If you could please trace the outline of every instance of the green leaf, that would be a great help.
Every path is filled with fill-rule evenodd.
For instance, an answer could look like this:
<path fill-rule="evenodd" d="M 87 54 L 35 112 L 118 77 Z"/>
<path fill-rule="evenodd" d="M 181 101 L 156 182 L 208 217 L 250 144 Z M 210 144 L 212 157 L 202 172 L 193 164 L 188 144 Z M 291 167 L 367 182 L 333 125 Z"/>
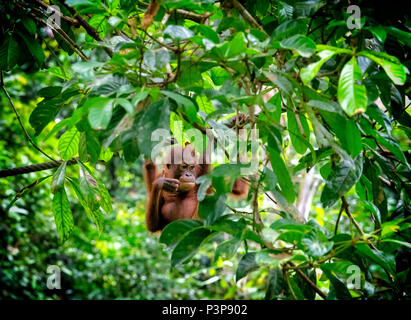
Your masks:
<path fill-rule="evenodd" d="M 199 203 L 198 212 L 199 217 L 206 220 L 208 225 L 213 224 L 224 212 L 226 208 L 225 201 L 227 196 L 223 194 L 221 195 L 215 194 L 217 195 L 209 196 L 205 197 L 205 199 Z"/>
<path fill-rule="evenodd" d="M 230 74 L 224 69 L 221 67 L 215 67 L 210 70 L 210 76 L 215 85 L 219 86 L 225 83 L 225 81 L 229 79 L 230 78 Z"/>
<path fill-rule="evenodd" d="M 305 252 L 309 255 L 315 258 L 318 258 L 323 256 L 327 254 L 332 248 L 334 243 L 331 241 L 327 241 L 327 240 L 324 235 L 323 236 L 321 232 L 315 232 L 313 229 L 312 231 L 305 235 L 304 236 L 301 241 L 304 246 L 305 246 L 306 250 Z"/>
<path fill-rule="evenodd" d="M 197 109 L 195 105 L 192 100 L 184 96 L 177 93 L 172 92 L 163 90 L 161 90 L 161 93 L 166 96 L 174 100 L 178 104 L 182 106 L 183 106 L 185 113 L 191 122 L 197 122 Z"/>
<path fill-rule="evenodd" d="M 367 244 L 363 243 L 358 243 L 355 247 L 356 252 L 360 255 L 367 258 L 384 268 L 386 272 L 393 276 L 395 275 L 395 266 L 394 262 L 391 262 L 389 258 L 386 256 L 384 252 L 371 249 Z"/>
<path fill-rule="evenodd" d="M 14 37 L 7 36 L 4 41 L 2 45 L 0 47 L 0 70 L 5 70 L 10 69 L 15 66 L 18 60 L 20 51 L 18 42 L 17 41 L 12 38 Z"/>
<path fill-rule="evenodd" d="M 94 188 L 96 182 L 98 185 L 98 189 L 100 197 L 100 204 L 103 210 L 107 213 L 111 213 L 113 210 L 111 201 L 111 197 L 108 191 L 100 179 L 98 179 L 86 165 L 81 164 L 82 168 L 83 166 L 87 171 L 89 175 L 87 177 L 90 185 Z"/>
<path fill-rule="evenodd" d="M 52 201 L 52 208 L 56 225 L 57 230 L 60 236 L 61 243 L 64 243 L 69 237 L 74 227 L 74 222 L 68 199 L 64 187 L 61 187 L 55 194 Z"/>
<path fill-rule="evenodd" d="M 56 104 L 56 101 L 52 100 L 44 100 L 38 104 L 37 108 L 34 109 L 29 118 L 30 125 L 35 129 L 35 135 L 39 135 L 41 132 L 47 125 L 50 121 L 54 120 L 62 106 L 61 104 Z"/>
<path fill-rule="evenodd" d="M 79 169 L 80 189 L 82 196 L 83 194 L 84 201 L 87 207 L 93 212 L 97 210 L 100 206 L 101 197 L 98 183 L 91 175 L 86 167 L 79 161 Z"/>
<path fill-rule="evenodd" d="M 101 146 L 95 131 L 89 130 L 91 131 L 86 131 L 81 133 L 79 141 L 79 150 L 78 150 L 80 161 L 84 162 L 89 161 L 92 163 L 96 163 L 99 159 L 100 152 L 101 150 Z"/>
<path fill-rule="evenodd" d="M 204 35 L 208 40 L 210 40 L 216 44 L 217 44 L 221 41 L 219 41 L 218 33 L 213 30 L 212 28 L 205 25 L 200 24 L 196 26 L 196 27 L 200 33 Z"/>
<path fill-rule="evenodd" d="M 215 255 L 215 261 L 216 259 L 217 261 L 218 257 L 223 256 L 227 259 L 231 259 L 237 252 L 239 247 L 240 247 L 242 241 L 241 238 L 234 237 L 219 244 L 217 247 Z"/>
<path fill-rule="evenodd" d="M 132 103 L 131 105 L 130 101 L 124 98 L 118 98 L 113 101 L 114 105 L 118 105 L 117 104 L 123 107 L 130 115 L 133 114 L 134 109 Z"/>
<path fill-rule="evenodd" d="M 289 203 L 294 203 L 296 195 L 294 189 L 294 185 L 292 182 L 288 171 L 283 160 L 278 152 L 272 149 L 269 149 L 270 160 L 273 170 L 277 177 L 279 184 L 281 188 L 281 192 Z"/>
<path fill-rule="evenodd" d="M 320 69 L 323 64 L 332 57 L 332 56 L 337 53 L 334 51 L 328 50 L 324 50 L 320 52 L 319 51 L 318 55 L 320 58 L 320 60 L 309 65 L 301 69 L 300 76 L 304 84 L 306 84 L 314 78 Z"/>
<path fill-rule="evenodd" d="M 202 227 L 199 227 L 185 234 L 175 247 L 172 253 L 171 260 L 171 265 L 176 266 L 185 262 L 195 255 L 198 250 L 205 239 L 209 237 L 212 233 L 212 232 Z"/>
<path fill-rule="evenodd" d="M 367 107 L 367 98 L 366 89 L 362 82 L 362 75 L 361 70 L 358 65 L 355 56 L 350 61 L 346 63 L 340 75 L 338 86 L 338 100 L 341 106 L 346 113 L 350 116 L 361 112 L 365 112 Z"/>
<path fill-rule="evenodd" d="M 293 91 L 293 86 L 291 82 L 285 77 L 282 76 L 278 74 L 263 72 L 264 74 L 267 78 L 269 80 L 279 88 L 281 92 L 285 93 L 288 95 L 292 95 Z"/>
<path fill-rule="evenodd" d="M 153 104 L 152 104 L 146 109 L 141 117 L 138 122 L 139 134 L 137 137 L 138 142 L 138 146 L 141 153 L 148 157 L 151 157 L 151 153 L 158 142 L 152 140 L 152 136 L 156 129 L 161 129 L 168 130 L 165 132 L 169 132 L 170 124 L 170 106 L 167 100 L 162 100 Z"/>
<path fill-rule="evenodd" d="M 28 50 L 38 63 L 40 67 L 42 65 L 45 59 L 45 55 L 43 50 L 41 46 L 37 41 L 37 40 L 29 38 L 24 35 L 20 33 L 19 34 L 23 39 L 28 49 Z"/>
<path fill-rule="evenodd" d="M 268 276 L 268 284 L 265 299 L 274 299 L 278 297 L 284 289 L 286 283 L 284 278 L 283 273 L 279 267 L 275 267 L 277 268 L 270 269 Z"/>
<path fill-rule="evenodd" d="M 252 252 L 244 255 L 239 262 L 236 272 L 236 282 L 237 282 L 248 274 L 248 273 L 253 271 L 257 269 L 258 265 L 256 261 L 256 252 Z"/>
<path fill-rule="evenodd" d="M 42 97 L 48 98 L 52 98 L 60 94 L 62 90 L 62 87 L 60 86 L 51 86 L 40 89 L 38 92 L 38 95 Z"/>
<path fill-rule="evenodd" d="M 272 40 L 275 40 L 280 41 L 284 39 L 292 36 L 296 34 L 305 34 L 307 30 L 307 25 L 304 19 L 292 19 L 294 20 L 287 21 L 279 25 L 274 31 L 271 36 Z"/>
<path fill-rule="evenodd" d="M 362 51 L 358 53 L 358 55 L 366 57 L 372 60 L 378 64 L 384 69 L 386 73 L 396 85 L 404 85 L 406 78 L 406 73 L 408 70 L 403 65 L 396 61 L 395 62 L 396 58 L 385 53 L 376 52 L 370 51 Z"/>
<path fill-rule="evenodd" d="M 26 18 L 22 20 L 22 22 L 27 31 L 32 35 L 35 35 L 36 33 L 37 28 L 35 22 L 30 18 Z"/>
<path fill-rule="evenodd" d="M 144 54 L 144 62 L 150 69 L 155 71 L 156 70 L 163 68 L 170 62 L 170 55 L 167 49 L 163 48 L 159 48 L 161 49 L 151 50 L 147 50 Z"/>
<path fill-rule="evenodd" d="M 347 160 L 342 160 L 332 171 L 327 180 L 321 195 L 321 201 L 324 207 L 330 207 L 355 185 L 361 177 L 363 165 L 362 164 L 362 155 L 359 155 L 355 160 L 355 166 L 353 167 L 351 162 Z"/>
<path fill-rule="evenodd" d="M 63 160 L 69 160 L 75 156 L 77 154 L 80 136 L 80 132 L 78 131 L 76 127 L 72 127 L 72 128 L 68 130 L 60 137 L 58 145 L 58 149 L 60 153 Z"/>
<path fill-rule="evenodd" d="M 69 180 L 75 192 L 80 203 L 83 207 L 87 215 L 93 222 L 96 226 L 99 232 L 100 235 L 103 230 L 104 224 L 104 217 L 100 209 L 99 208 L 93 211 L 89 208 L 82 193 L 80 189 L 80 187 L 76 179 L 70 178 Z"/>
<path fill-rule="evenodd" d="M 316 46 L 315 42 L 308 37 L 300 34 L 297 34 L 289 38 L 281 41 L 280 44 L 283 48 L 295 50 L 302 56 L 307 58 L 311 56 L 315 51 L 316 50 Z"/>
<path fill-rule="evenodd" d="M 106 129 L 111 120 L 112 114 L 113 104 L 113 100 L 106 98 L 104 98 L 99 100 L 100 103 L 97 102 L 97 100 L 93 102 L 92 107 L 90 107 L 88 118 L 90 124 L 93 128 L 98 130 L 102 129 Z"/>
<path fill-rule="evenodd" d="M 179 219 L 181 220 L 176 220 L 168 224 L 164 229 L 161 234 L 159 241 L 165 244 L 170 247 L 177 244 L 185 234 L 194 229 L 202 226 L 202 222 L 198 220 L 188 219 Z"/>
<path fill-rule="evenodd" d="M 395 37 L 402 43 L 403 43 L 409 47 L 411 47 L 411 36 L 410 32 L 407 32 L 399 29 L 395 27 L 389 26 L 388 27 L 384 27 L 384 28 L 387 32 Z"/>
<path fill-rule="evenodd" d="M 383 146 L 393 153 L 396 158 L 405 164 L 407 163 L 407 159 L 406 159 L 404 154 L 395 138 L 388 134 L 382 133 L 378 133 L 376 137 L 377 141 Z"/>
<path fill-rule="evenodd" d="M 139 91 L 141 92 L 137 92 L 137 93 L 134 97 L 132 101 L 132 105 L 135 106 L 137 106 L 138 103 L 143 100 L 148 96 L 148 91 Z"/>
<path fill-rule="evenodd" d="M 67 161 L 64 161 L 57 169 L 54 174 L 51 181 L 51 189 L 54 194 L 63 186 L 64 186 L 65 174 L 66 167 L 67 163 Z"/>
<path fill-rule="evenodd" d="M 349 300 L 353 299 L 349 291 L 343 282 L 336 277 L 333 273 L 332 267 L 328 265 L 330 264 L 321 264 L 320 267 L 321 269 L 330 281 L 330 288 L 331 286 L 329 293 L 327 297 L 327 300 L 335 299 L 344 300 Z"/>
<path fill-rule="evenodd" d="M 247 46 L 245 38 L 243 33 L 238 31 L 228 45 L 228 49 L 225 55 L 228 59 L 236 56 L 242 53 L 246 50 Z"/>
<path fill-rule="evenodd" d="M 299 126 L 297 121 L 296 116 L 293 111 L 288 108 L 287 111 L 288 129 L 292 143 L 296 152 L 301 154 L 305 153 L 308 147 L 308 142 L 306 138 L 309 137 L 309 127 L 306 118 L 301 114 L 297 115 L 300 121 L 301 127 Z M 301 128 L 306 136 L 302 136 Z"/>
<path fill-rule="evenodd" d="M 175 25 L 168 25 L 166 29 L 164 31 L 164 35 L 168 35 L 169 36 L 173 39 L 177 41 L 177 42 L 183 40 L 190 38 L 194 36 L 194 32 L 185 28 L 186 27 Z"/>

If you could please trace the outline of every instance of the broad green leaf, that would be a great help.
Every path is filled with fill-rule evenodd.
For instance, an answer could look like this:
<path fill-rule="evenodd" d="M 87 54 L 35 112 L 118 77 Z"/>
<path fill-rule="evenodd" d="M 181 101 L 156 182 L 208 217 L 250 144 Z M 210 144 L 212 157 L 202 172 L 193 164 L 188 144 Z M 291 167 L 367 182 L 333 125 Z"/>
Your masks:
<path fill-rule="evenodd" d="M 407 163 L 405 156 L 398 143 L 392 136 L 384 133 L 378 133 L 376 137 L 377 141 L 383 146 L 393 153 L 396 158 L 405 164 Z"/>
<path fill-rule="evenodd" d="M 23 34 L 19 33 L 19 34 L 23 39 L 30 53 L 34 58 L 37 62 L 40 67 L 43 63 L 45 59 L 45 55 L 43 50 L 40 44 L 38 43 L 36 39 L 29 38 Z"/>
<path fill-rule="evenodd" d="M 172 246 L 178 243 L 183 236 L 190 231 L 196 228 L 201 227 L 203 223 L 199 220 L 187 219 L 179 219 L 181 220 L 176 220 L 168 224 L 164 229 L 161 234 L 159 241 L 167 245 L 168 246 Z"/>
<path fill-rule="evenodd" d="M 100 235 L 103 230 L 104 224 L 104 217 L 99 207 L 98 209 L 97 209 L 93 211 L 89 208 L 83 195 L 80 189 L 79 183 L 78 183 L 77 179 L 70 178 L 69 180 L 75 192 L 80 203 L 83 207 L 87 215 L 93 222 L 96 226 L 99 232 Z"/>
<path fill-rule="evenodd" d="M 411 36 L 410 32 L 408 32 L 404 31 L 392 26 L 388 26 L 383 28 L 387 31 L 386 32 L 392 35 L 398 39 L 399 41 L 403 43 L 409 47 L 411 47 Z"/>
<path fill-rule="evenodd" d="M 72 128 L 68 130 L 60 137 L 58 145 L 58 149 L 63 160 L 69 160 L 75 156 L 77 154 L 80 136 L 80 132 L 78 131 L 76 127 L 72 127 Z"/>
<path fill-rule="evenodd" d="M 361 133 L 357 126 L 356 122 L 351 119 L 347 119 L 347 117 L 338 113 L 324 111 L 320 108 L 320 113 L 336 135 L 340 141 L 344 149 L 349 152 L 352 157 L 357 157 L 362 150 L 362 142 Z"/>
<path fill-rule="evenodd" d="M 341 72 L 338 85 L 338 100 L 341 106 L 346 113 L 350 116 L 361 112 L 365 112 L 367 107 L 367 98 L 366 89 L 362 82 L 362 75 L 361 70 L 358 65 L 355 56 L 348 62 L 347 62 Z"/>
<path fill-rule="evenodd" d="M 173 39 L 177 41 L 177 42 L 183 40 L 190 38 L 194 36 L 194 32 L 185 28 L 186 27 L 175 25 L 168 25 L 166 29 L 164 31 L 164 35 L 168 35 L 169 36 Z"/>
<path fill-rule="evenodd" d="M 153 141 L 152 137 L 154 137 L 156 129 L 160 129 L 168 133 L 170 126 L 170 106 L 168 100 L 162 100 L 148 106 L 141 117 L 138 122 L 139 133 L 137 137 L 138 142 L 138 146 L 141 153 L 148 157 L 151 157 L 151 153 L 153 149 L 158 143 L 157 141 Z"/>
<path fill-rule="evenodd" d="M 297 114 L 301 125 L 301 128 L 297 121 L 296 116 L 293 111 L 288 108 L 287 111 L 288 129 L 292 143 L 296 152 L 302 154 L 306 152 L 308 145 L 307 137 L 309 137 L 309 127 L 306 118 L 301 114 Z M 305 138 L 303 135 L 304 132 Z"/>
<path fill-rule="evenodd" d="M 218 257 L 223 256 L 227 259 L 231 259 L 237 252 L 242 242 L 241 238 L 234 237 L 219 244 L 217 247 L 215 255 L 215 258 L 217 261 Z"/>
<path fill-rule="evenodd" d="M 270 226 L 270 228 L 274 230 L 290 230 L 299 231 L 304 233 L 309 231 L 313 228 L 309 225 L 300 223 L 295 221 L 295 220 L 288 218 L 283 218 L 273 222 Z"/>
<path fill-rule="evenodd" d="M 212 232 L 202 227 L 199 227 L 185 234 L 175 247 L 172 253 L 171 260 L 171 265 L 174 266 L 181 264 L 186 261 L 193 257 L 200 247 L 204 240 L 210 236 Z"/>
<path fill-rule="evenodd" d="M 89 161 L 92 163 L 98 162 L 101 149 L 101 146 L 96 133 L 95 131 L 89 130 L 91 131 L 86 131 L 81 133 L 79 141 L 79 152 L 78 150 L 80 161 L 86 162 L 84 161 Z"/>
<path fill-rule="evenodd" d="M 219 41 L 218 33 L 213 30 L 212 28 L 205 25 L 200 24 L 196 26 L 196 27 L 200 33 L 204 35 L 207 39 L 217 44 L 221 41 Z"/>
<path fill-rule="evenodd" d="M 280 75 L 280 74 L 269 73 L 267 72 L 263 72 L 264 74 L 267 78 L 269 80 L 279 88 L 281 92 L 285 93 L 288 95 L 292 95 L 293 91 L 293 86 L 291 82 L 285 77 Z"/>
<path fill-rule="evenodd" d="M 333 56 L 337 52 L 328 50 L 324 50 L 320 52 L 319 51 L 318 55 L 320 58 L 320 60 L 309 65 L 301 69 L 300 75 L 301 79 L 303 82 L 305 84 L 312 80 L 316 75 L 320 69 L 323 64 Z"/>
<path fill-rule="evenodd" d="M 111 197 L 108 191 L 100 179 L 98 179 L 86 165 L 80 165 L 87 170 L 88 174 L 87 178 L 90 185 L 94 188 L 96 182 L 98 185 L 98 189 L 100 201 L 101 208 L 107 213 L 111 213 L 113 210 L 111 201 Z"/>
<path fill-rule="evenodd" d="M 271 38 L 274 40 L 280 41 L 284 39 L 292 36 L 296 34 L 305 34 L 307 29 L 307 25 L 304 19 L 292 19 L 294 20 L 287 21 L 281 24 L 276 28 L 272 34 Z"/>
<path fill-rule="evenodd" d="M 308 57 L 309 57 L 314 53 L 316 49 L 316 45 L 314 41 L 310 39 L 310 38 L 300 34 L 297 34 L 289 38 L 281 41 L 280 44 L 283 48 L 295 50 L 302 56 L 307 58 Z"/>
<path fill-rule="evenodd" d="M 35 22 L 30 18 L 26 18 L 22 20 L 22 22 L 27 31 L 32 35 L 35 35 L 36 33 L 37 28 Z"/>
<path fill-rule="evenodd" d="M 2 45 L 0 47 L 0 70 L 5 70 L 13 68 L 16 64 L 18 60 L 19 56 L 19 45 L 18 43 L 13 37 L 7 36 L 4 41 Z"/>
<path fill-rule="evenodd" d="M 269 149 L 270 160 L 273 170 L 277 177 L 279 184 L 281 188 L 281 192 L 289 203 L 294 203 L 296 195 L 294 189 L 294 185 L 291 180 L 289 173 L 285 164 L 279 153 L 275 150 Z"/>
<path fill-rule="evenodd" d="M 355 185 L 361 177 L 363 165 L 362 164 L 362 155 L 359 155 L 355 160 L 355 166 L 353 167 L 350 161 L 346 160 L 341 160 L 339 164 L 333 169 L 327 180 L 321 195 L 321 201 L 324 207 L 330 207 Z"/>
<path fill-rule="evenodd" d="M 144 56 L 144 63 L 152 70 L 157 70 L 165 67 L 170 61 L 170 55 L 167 49 L 163 48 L 158 49 L 154 50 L 149 50 L 145 51 Z"/>
<path fill-rule="evenodd" d="M 366 57 L 372 60 L 378 64 L 384 69 L 387 74 L 396 85 L 404 85 L 406 78 L 406 72 L 408 72 L 404 65 L 403 65 L 398 62 L 394 62 L 391 60 L 396 58 L 387 54 L 383 53 L 376 52 L 370 51 L 362 51 L 357 54 Z"/>
<path fill-rule="evenodd" d="M 244 255 L 239 262 L 238 265 L 236 272 L 236 282 L 237 282 L 244 277 L 250 272 L 255 270 L 259 267 L 256 261 L 256 252 L 252 252 Z"/>
<path fill-rule="evenodd" d="M 247 46 L 245 38 L 243 33 L 241 32 L 237 32 L 239 33 L 236 33 L 233 39 L 229 42 L 228 49 L 225 55 L 228 58 L 232 58 L 242 53 L 246 50 Z"/>
<path fill-rule="evenodd" d="M 200 186 L 197 192 L 197 198 L 199 201 L 203 201 L 205 199 L 207 192 L 207 191 L 212 184 L 212 180 L 210 176 L 208 175 L 203 175 L 196 179 L 196 184 L 200 184 Z"/>
<path fill-rule="evenodd" d="M 327 241 L 327 240 L 324 235 L 323 236 L 321 232 L 316 232 L 313 230 L 307 234 L 301 239 L 302 243 L 305 247 L 306 251 L 305 252 L 309 255 L 315 258 L 318 258 L 323 256 L 327 254 L 331 250 L 333 246 L 333 242 L 331 241 Z"/>
<path fill-rule="evenodd" d="M 83 196 L 86 206 L 93 212 L 97 210 L 100 206 L 101 197 L 99 187 L 97 182 L 91 175 L 88 171 L 86 167 L 79 161 L 79 168 L 80 190 Z"/>
<path fill-rule="evenodd" d="M 226 195 L 221 195 L 215 194 L 217 195 L 209 196 L 205 197 L 205 199 L 199 203 L 198 212 L 199 217 L 206 220 L 209 225 L 213 224 L 224 212 L 226 208 L 225 202 L 226 198 Z"/>
<path fill-rule="evenodd" d="M 40 89 L 38 92 L 38 95 L 42 97 L 48 98 L 52 98 L 58 95 L 62 91 L 62 87 L 60 86 L 51 86 Z"/>
<path fill-rule="evenodd" d="M 332 268 L 327 264 L 321 264 L 320 267 L 326 276 L 330 281 L 331 286 L 329 294 L 327 297 L 327 300 L 341 299 L 342 300 L 348 300 L 352 299 L 352 297 L 350 293 L 345 284 L 334 275 L 333 272 Z"/>
<path fill-rule="evenodd" d="M 384 252 L 375 250 L 370 248 L 367 244 L 363 243 L 358 243 L 355 247 L 356 252 L 362 256 L 367 258 L 384 268 L 386 272 L 393 276 L 395 275 L 395 259 L 394 261 L 390 261 L 390 260 L 386 255 Z"/>
<path fill-rule="evenodd" d="M 174 92 L 162 90 L 161 93 L 166 96 L 174 100 L 177 104 L 182 105 L 187 116 L 191 122 L 197 122 L 197 109 L 195 105 L 192 100 L 184 96 Z"/>
<path fill-rule="evenodd" d="M 286 284 L 282 270 L 278 267 L 274 267 L 276 268 L 270 269 L 268 276 L 268 284 L 265 299 L 274 299 L 279 296 L 284 289 L 286 285 Z"/>
<path fill-rule="evenodd" d="M 112 115 L 113 104 L 111 103 L 114 101 L 109 99 L 105 98 L 107 99 L 102 99 L 98 105 L 96 105 L 93 101 L 92 107 L 90 107 L 88 118 L 90 124 L 93 128 L 98 130 L 101 129 L 106 129 L 111 119 Z M 95 102 L 97 103 L 97 99 Z"/>
<path fill-rule="evenodd" d="M 137 92 L 137 93 L 134 97 L 132 101 L 132 106 L 136 107 L 139 102 L 145 99 L 148 95 L 148 91 L 139 91 L 141 92 Z"/>
<path fill-rule="evenodd" d="M 117 104 L 122 106 L 130 115 L 133 114 L 134 109 L 132 103 L 131 105 L 130 101 L 124 98 L 118 98 L 113 101 L 114 105 L 116 105 Z"/>
<path fill-rule="evenodd" d="M 51 181 L 51 189 L 54 194 L 59 191 L 61 187 L 64 186 L 65 174 L 66 169 L 67 161 L 64 161 L 57 169 L 54 174 Z"/>
<path fill-rule="evenodd" d="M 55 194 L 52 201 L 52 208 L 56 225 L 57 230 L 60 236 L 61 243 L 64 243 L 69 237 L 74 227 L 74 222 L 68 199 L 64 187 L 61 187 Z"/>
<path fill-rule="evenodd" d="M 210 70 L 210 76 L 215 85 L 219 86 L 225 83 L 226 80 L 230 78 L 230 74 L 224 69 L 221 67 L 215 67 Z"/>
<path fill-rule="evenodd" d="M 54 120 L 62 106 L 60 103 L 56 103 L 56 101 L 52 100 L 44 100 L 38 104 L 37 108 L 34 109 L 30 116 L 29 121 L 31 125 L 35 130 L 35 135 L 39 135 L 41 132 L 47 125 L 50 121 Z"/>

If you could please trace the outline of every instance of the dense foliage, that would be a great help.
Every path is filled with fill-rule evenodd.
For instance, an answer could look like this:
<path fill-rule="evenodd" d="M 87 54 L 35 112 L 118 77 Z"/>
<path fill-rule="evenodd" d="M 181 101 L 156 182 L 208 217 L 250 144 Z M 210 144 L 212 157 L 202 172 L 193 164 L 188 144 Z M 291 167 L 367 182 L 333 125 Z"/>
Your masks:
<path fill-rule="evenodd" d="M 0 296 L 10 298 L 143 298 L 368 299 L 405 299 L 411 295 L 410 168 L 411 117 L 409 112 L 411 23 L 407 11 L 392 7 L 377 10 L 371 1 L 359 1 L 349 8 L 346 1 L 259 1 L 165 0 L 148 3 L 128 0 L 0 1 L 0 63 L 2 95 L 0 113 L 0 170 L 52 160 L 63 160 L 56 170 L 0 179 L 1 229 Z M 158 238 L 146 232 L 144 222 L 146 192 L 142 180 L 142 163 L 159 143 L 151 138 L 156 129 L 166 129 L 181 144 L 190 139 L 199 152 L 205 147 L 186 132 L 195 127 L 204 137 L 205 129 L 212 129 L 217 144 L 231 153 L 230 137 L 235 137 L 240 126 L 249 132 L 258 129 L 258 151 L 249 140 L 247 152 L 252 165 L 245 174 L 246 164 L 215 164 L 212 172 L 199 180 L 199 216 L 204 220 L 180 220 L 169 224 Z M 62 290 L 48 290 L 45 286 L 47 265 L 59 265 L 63 270 Z M 235 179 L 243 176 L 251 183 L 247 200 L 237 201 L 227 196 Z M 232 126 L 226 125 L 240 114 L 243 121 Z M 216 191 L 211 195 L 204 193 L 211 184 Z"/>

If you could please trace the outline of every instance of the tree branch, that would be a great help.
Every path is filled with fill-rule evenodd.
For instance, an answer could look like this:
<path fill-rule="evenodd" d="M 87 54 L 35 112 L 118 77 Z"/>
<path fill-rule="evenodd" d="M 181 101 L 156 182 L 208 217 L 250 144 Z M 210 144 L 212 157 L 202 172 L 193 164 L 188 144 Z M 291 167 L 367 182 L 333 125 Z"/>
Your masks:
<path fill-rule="evenodd" d="M 33 141 L 23 125 L 19 115 L 10 96 L 4 84 L 3 72 L 1 70 L 0 75 L 0 85 L 6 96 L 9 102 L 12 107 L 15 114 L 22 129 L 28 142 L 37 150 L 47 157 L 48 158 L 53 161 L 55 161 L 54 159 L 39 148 Z"/>

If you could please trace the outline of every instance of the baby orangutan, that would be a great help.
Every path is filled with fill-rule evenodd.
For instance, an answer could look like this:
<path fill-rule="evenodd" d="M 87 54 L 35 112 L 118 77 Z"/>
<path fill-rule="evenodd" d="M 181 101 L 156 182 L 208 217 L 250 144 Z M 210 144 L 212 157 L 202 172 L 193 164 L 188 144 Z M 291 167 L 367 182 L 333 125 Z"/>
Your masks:
<path fill-rule="evenodd" d="M 192 145 L 187 145 L 184 149 L 180 146 L 176 145 L 171 148 L 162 173 L 158 174 L 157 166 L 150 160 L 145 160 L 144 171 L 144 177 L 146 184 L 147 194 L 148 198 L 146 206 L 146 221 L 147 229 L 152 232 L 161 231 L 166 225 L 175 220 L 182 219 L 199 219 L 198 214 L 198 203 L 197 194 L 199 187 L 195 182 L 199 176 L 209 173 L 211 167 L 210 164 L 199 164 L 197 160 L 195 151 Z M 245 198 L 248 194 L 248 182 L 242 179 L 236 179 L 231 193 L 238 198 Z"/>

